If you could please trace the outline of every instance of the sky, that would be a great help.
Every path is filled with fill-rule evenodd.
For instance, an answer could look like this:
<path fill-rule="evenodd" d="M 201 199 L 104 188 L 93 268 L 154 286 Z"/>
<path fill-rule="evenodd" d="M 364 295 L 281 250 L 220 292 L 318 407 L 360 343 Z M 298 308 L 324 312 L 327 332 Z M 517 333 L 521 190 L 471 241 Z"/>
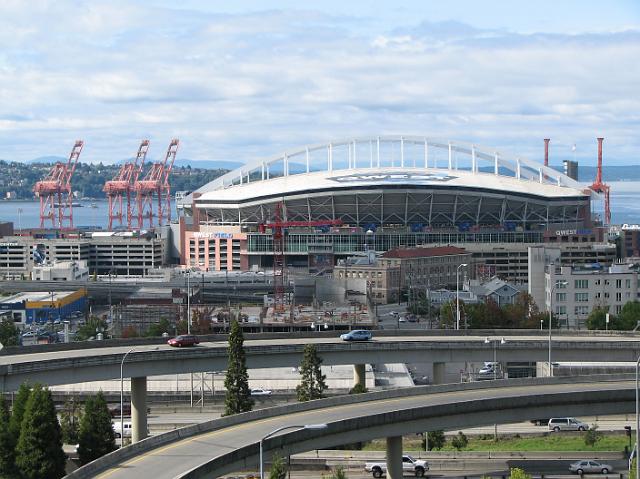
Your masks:
<path fill-rule="evenodd" d="M 172 137 L 180 138 L 179 159 L 247 161 L 275 156 L 289 149 L 345 138 L 393 134 L 416 135 L 478 143 L 542 161 L 544 138 L 551 138 L 551 164 L 574 158 L 586 165 L 596 164 L 596 136 L 603 136 L 605 164 L 640 164 L 640 2 L 633 0 L 605 2 L 588 0 L 438 1 L 343 1 L 304 2 L 288 0 L 197 1 L 1 0 L 0 5 L 0 159 L 24 161 L 47 155 L 67 156 L 76 138 L 86 141 L 81 161 L 112 163 L 134 155 L 141 138 L 151 139 L 150 157 L 161 157 Z"/>

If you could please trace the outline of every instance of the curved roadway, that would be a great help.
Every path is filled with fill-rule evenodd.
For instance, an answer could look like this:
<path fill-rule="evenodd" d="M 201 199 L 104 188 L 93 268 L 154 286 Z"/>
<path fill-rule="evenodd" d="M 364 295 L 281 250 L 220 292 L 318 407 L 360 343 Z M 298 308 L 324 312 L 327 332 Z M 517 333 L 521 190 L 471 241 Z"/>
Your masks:
<path fill-rule="evenodd" d="M 326 364 L 350 364 L 485 361 L 493 356 L 492 344 L 485 344 L 485 336 L 430 336 L 418 331 L 415 336 L 377 336 L 370 342 L 346 343 L 333 336 L 290 337 L 285 336 L 274 339 L 253 339 L 244 341 L 248 368 L 290 367 L 299 365 L 304 345 L 314 343 Z M 16 390 L 23 381 L 40 382 L 50 385 L 66 384 L 119 378 L 121 358 L 133 346 L 112 346 L 0 355 L 0 391 Z M 137 377 L 227 369 L 227 341 L 204 342 L 199 347 L 178 349 L 163 344 L 134 346 L 136 351 L 126 358 L 125 377 Z M 553 361 L 568 361 L 634 362 L 640 354 L 640 338 L 635 336 L 573 336 L 563 335 L 553 339 Z M 547 361 L 548 343 L 544 336 L 515 334 L 505 335 L 506 343 L 499 346 L 497 356 L 499 361 Z"/>
<path fill-rule="evenodd" d="M 258 439 L 279 427 L 290 425 L 328 423 L 327 430 L 303 430 L 277 436 L 265 442 L 265 450 L 268 455 L 276 451 L 285 455 L 375 438 L 402 435 L 437 429 L 454 430 L 465 427 L 520 421 L 525 418 L 545 416 L 624 413 L 634 411 L 634 381 L 586 382 L 574 382 L 557 378 L 546 379 L 501 381 L 492 385 L 472 384 L 415 388 L 408 390 L 367 394 L 342 400 L 335 398 L 318 401 L 311 405 L 293 405 L 314 408 L 291 413 L 292 405 L 246 414 L 246 421 L 224 425 L 225 418 L 198 425 L 200 433 L 141 453 L 137 457 L 126 459 L 102 471 L 92 471 L 90 475 L 83 475 L 83 467 L 69 478 L 91 477 L 115 479 L 136 477 L 171 478 L 208 478 L 243 469 L 257 470 Z"/>

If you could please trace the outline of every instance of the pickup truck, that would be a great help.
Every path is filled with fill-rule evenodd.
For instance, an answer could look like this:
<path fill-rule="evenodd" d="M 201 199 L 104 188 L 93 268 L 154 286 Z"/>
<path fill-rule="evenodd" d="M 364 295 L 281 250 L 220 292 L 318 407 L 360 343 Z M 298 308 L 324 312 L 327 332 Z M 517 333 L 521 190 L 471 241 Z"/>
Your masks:
<path fill-rule="evenodd" d="M 425 472 L 429 470 L 429 466 L 427 462 L 423 460 L 417 460 L 409 455 L 403 455 L 402 459 L 403 467 L 403 471 L 405 472 L 409 471 L 414 473 L 416 477 L 424 477 Z M 381 478 L 386 472 L 386 462 L 372 462 L 365 464 L 365 470 L 372 473 L 374 478 Z"/>

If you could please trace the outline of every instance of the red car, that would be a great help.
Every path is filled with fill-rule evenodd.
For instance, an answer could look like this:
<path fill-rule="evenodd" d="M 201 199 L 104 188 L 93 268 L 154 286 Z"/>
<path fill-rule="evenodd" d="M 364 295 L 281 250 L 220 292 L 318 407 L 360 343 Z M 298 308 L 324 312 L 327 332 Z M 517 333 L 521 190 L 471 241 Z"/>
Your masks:
<path fill-rule="evenodd" d="M 167 344 L 174 347 L 193 346 L 199 344 L 199 341 L 196 335 L 180 335 L 176 337 L 168 340 Z"/>

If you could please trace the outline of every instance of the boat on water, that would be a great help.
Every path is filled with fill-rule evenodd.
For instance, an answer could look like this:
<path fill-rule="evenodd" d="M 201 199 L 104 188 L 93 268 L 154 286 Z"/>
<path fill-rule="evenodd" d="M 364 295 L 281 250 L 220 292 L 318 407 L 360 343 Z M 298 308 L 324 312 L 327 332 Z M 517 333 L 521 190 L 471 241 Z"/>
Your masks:
<path fill-rule="evenodd" d="M 98 208 L 97 204 L 94 202 L 93 201 L 90 205 L 90 208 Z"/>
<path fill-rule="evenodd" d="M 84 205 L 82 203 L 78 202 L 72 202 L 71 206 L 74 207 L 83 207 Z M 54 203 L 54 207 L 60 207 L 60 204 L 58 203 Z M 63 205 L 66 206 L 66 205 L 67 204 Z"/>

